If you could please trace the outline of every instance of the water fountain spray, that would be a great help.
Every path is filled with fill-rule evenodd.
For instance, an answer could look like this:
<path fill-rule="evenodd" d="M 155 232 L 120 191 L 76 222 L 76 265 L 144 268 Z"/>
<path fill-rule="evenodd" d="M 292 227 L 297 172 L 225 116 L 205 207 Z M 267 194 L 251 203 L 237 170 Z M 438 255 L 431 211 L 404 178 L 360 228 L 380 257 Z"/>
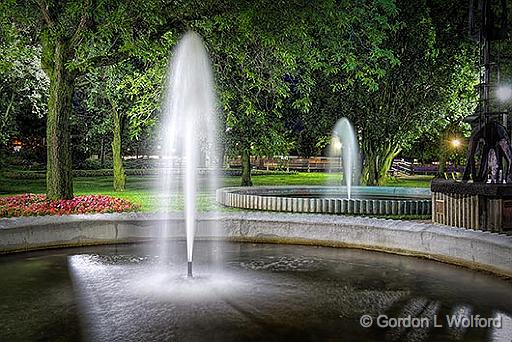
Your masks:
<path fill-rule="evenodd" d="M 359 177 L 360 169 L 359 149 L 355 133 L 351 122 L 346 118 L 339 119 L 334 127 L 332 134 L 332 138 L 329 155 L 332 159 L 340 158 L 343 166 L 343 177 L 346 183 L 347 193 L 348 200 L 352 195 L 352 187 L 354 180 Z"/>
<path fill-rule="evenodd" d="M 193 32 L 188 32 L 183 37 L 174 50 L 172 59 L 168 68 L 166 94 L 163 106 L 163 124 L 161 133 L 163 166 L 161 178 L 163 192 L 161 204 L 162 211 L 168 211 L 169 207 L 173 202 L 179 201 L 178 194 L 183 191 L 187 247 L 187 275 L 192 278 L 192 263 L 197 210 L 196 206 L 199 183 L 199 168 L 215 168 L 218 159 L 216 104 L 213 83 L 213 77 L 209 58 L 203 43 L 199 35 Z M 168 247 L 165 242 L 171 231 L 167 219 L 163 231 L 163 245 L 161 253 L 165 263 Z M 207 172 L 209 179 L 207 183 L 214 187 L 216 174 Z"/>

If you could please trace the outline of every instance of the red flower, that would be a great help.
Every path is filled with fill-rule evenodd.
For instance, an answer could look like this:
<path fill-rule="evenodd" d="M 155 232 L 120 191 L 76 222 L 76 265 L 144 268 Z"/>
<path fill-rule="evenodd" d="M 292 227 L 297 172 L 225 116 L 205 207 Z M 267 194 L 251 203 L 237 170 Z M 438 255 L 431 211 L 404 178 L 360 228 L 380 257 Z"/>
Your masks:
<path fill-rule="evenodd" d="M 9 197 L 0 197 L 0 217 L 32 216 L 43 215 L 55 215 L 78 214 L 109 212 L 117 212 L 134 211 L 140 209 L 140 206 L 123 199 L 102 195 L 98 195 L 78 196 L 69 200 L 47 200 L 45 195 L 27 194 L 23 194 Z"/>

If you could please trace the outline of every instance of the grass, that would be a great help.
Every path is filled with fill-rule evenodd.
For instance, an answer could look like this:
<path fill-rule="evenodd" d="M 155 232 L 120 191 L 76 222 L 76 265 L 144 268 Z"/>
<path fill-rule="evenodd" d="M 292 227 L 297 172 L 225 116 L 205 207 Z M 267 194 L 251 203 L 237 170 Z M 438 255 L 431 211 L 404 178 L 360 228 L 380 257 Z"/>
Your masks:
<path fill-rule="evenodd" d="M 411 187 L 426 188 L 430 188 L 430 184 L 434 176 L 418 175 L 416 176 L 405 176 L 394 178 L 387 180 L 385 186 L 398 187 Z"/>
<path fill-rule="evenodd" d="M 75 195 L 103 194 L 122 198 L 141 205 L 143 211 L 150 211 L 154 209 L 155 197 L 152 192 L 153 187 L 157 184 L 157 177 L 153 176 L 127 176 L 126 192 L 114 192 L 112 189 L 112 177 L 78 177 L 74 179 L 74 189 Z M 255 186 L 274 185 L 323 185 L 330 181 L 334 181 L 340 177 L 336 174 L 318 173 L 296 173 L 298 174 L 281 175 L 269 175 L 253 176 L 253 182 Z M 27 180 L 0 178 L 0 196 L 24 193 L 35 193 L 37 194 L 45 192 L 45 179 Z M 389 186 L 412 187 L 429 187 L 432 177 L 428 176 L 407 176 L 389 180 L 385 185 Z M 221 179 L 221 186 L 238 186 L 240 183 L 240 177 L 232 177 L 226 176 Z M 204 194 L 199 198 L 199 207 L 206 211 L 213 205 L 209 199 L 212 195 Z"/>

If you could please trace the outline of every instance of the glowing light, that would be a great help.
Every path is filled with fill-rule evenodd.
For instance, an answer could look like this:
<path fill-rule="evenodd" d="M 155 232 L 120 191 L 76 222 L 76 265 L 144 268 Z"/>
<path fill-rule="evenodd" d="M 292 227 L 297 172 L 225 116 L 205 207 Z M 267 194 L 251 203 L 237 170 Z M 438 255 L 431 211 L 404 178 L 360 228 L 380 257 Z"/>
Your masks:
<path fill-rule="evenodd" d="M 333 147 L 335 151 L 336 151 L 340 152 L 343 146 L 341 141 L 337 136 L 333 137 L 331 142 L 332 146 Z"/>
<path fill-rule="evenodd" d="M 502 85 L 497 88 L 496 93 L 497 98 L 501 101 L 504 102 L 508 101 L 511 97 L 512 99 L 512 87 L 508 85 Z"/>
<path fill-rule="evenodd" d="M 462 144 L 460 140 L 456 138 L 452 140 L 451 141 L 451 145 L 455 148 L 457 148 L 461 146 Z"/>

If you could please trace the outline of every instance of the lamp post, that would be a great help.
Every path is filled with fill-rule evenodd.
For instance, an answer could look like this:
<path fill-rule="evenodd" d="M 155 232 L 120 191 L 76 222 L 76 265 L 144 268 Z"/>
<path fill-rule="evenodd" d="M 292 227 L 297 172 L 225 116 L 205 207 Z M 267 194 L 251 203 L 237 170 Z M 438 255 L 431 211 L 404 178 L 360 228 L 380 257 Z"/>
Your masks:
<path fill-rule="evenodd" d="M 498 86 L 496 90 L 496 96 L 499 101 L 503 103 L 508 102 L 512 97 L 512 88 L 510 85 L 506 84 L 502 84 Z"/>
<path fill-rule="evenodd" d="M 455 137 L 450 140 L 450 144 L 452 148 L 453 148 L 455 152 L 462 146 L 462 142 L 459 138 Z M 454 168 L 455 170 L 454 175 L 458 174 L 457 173 L 457 168 L 458 164 L 457 161 L 457 157 L 455 157 L 454 160 Z"/>

